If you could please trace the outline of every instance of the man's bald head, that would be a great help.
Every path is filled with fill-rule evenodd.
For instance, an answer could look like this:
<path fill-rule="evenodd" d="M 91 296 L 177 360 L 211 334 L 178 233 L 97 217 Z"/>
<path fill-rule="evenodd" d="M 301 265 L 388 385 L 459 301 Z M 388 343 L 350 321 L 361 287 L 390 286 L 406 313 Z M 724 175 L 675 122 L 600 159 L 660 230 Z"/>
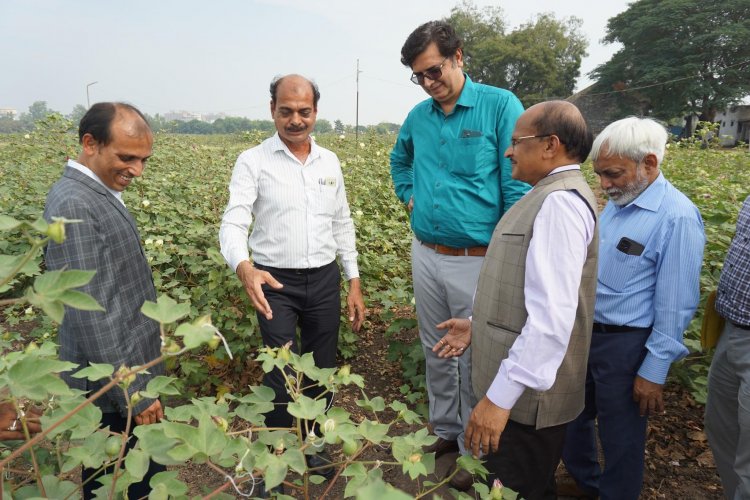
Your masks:
<path fill-rule="evenodd" d="M 577 163 L 583 163 L 590 153 L 593 141 L 593 136 L 583 116 L 578 108 L 570 102 L 558 100 L 539 103 L 531 107 L 525 112 L 532 128 L 536 129 L 536 135 L 556 135 L 564 146 L 570 158 Z"/>
<path fill-rule="evenodd" d="M 82 118 L 79 125 L 79 142 L 82 144 L 84 135 L 89 134 L 99 144 L 106 147 L 112 140 L 112 125 L 116 120 L 126 134 L 134 137 L 151 134 L 151 128 L 143 114 L 135 106 L 120 102 L 101 102 L 93 105 Z"/>
<path fill-rule="evenodd" d="M 280 86 L 288 86 L 294 89 L 298 89 L 301 87 L 307 87 L 312 91 L 314 108 L 317 109 L 317 105 L 320 98 L 319 88 L 315 82 L 299 74 L 291 74 L 287 75 L 274 77 L 270 85 L 271 103 L 274 104 L 277 100 L 278 91 Z"/>

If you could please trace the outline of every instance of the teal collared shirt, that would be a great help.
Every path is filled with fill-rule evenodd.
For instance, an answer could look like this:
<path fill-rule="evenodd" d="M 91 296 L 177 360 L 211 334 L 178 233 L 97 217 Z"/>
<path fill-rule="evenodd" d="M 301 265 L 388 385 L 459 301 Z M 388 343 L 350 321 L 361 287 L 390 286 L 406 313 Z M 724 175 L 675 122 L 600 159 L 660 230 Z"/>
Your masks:
<path fill-rule="evenodd" d="M 416 237 L 421 241 L 461 248 L 488 244 L 496 224 L 507 209 L 531 188 L 527 184 L 511 179 L 511 162 L 503 156 L 509 144 L 516 120 L 524 110 L 520 102 L 510 91 L 472 82 L 467 74 L 463 90 L 452 112 L 447 115 L 431 97 L 415 106 L 405 120 L 391 155 L 391 172 L 397 196 L 406 205 L 413 196 L 414 206 L 411 216 L 411 225 Z"/>

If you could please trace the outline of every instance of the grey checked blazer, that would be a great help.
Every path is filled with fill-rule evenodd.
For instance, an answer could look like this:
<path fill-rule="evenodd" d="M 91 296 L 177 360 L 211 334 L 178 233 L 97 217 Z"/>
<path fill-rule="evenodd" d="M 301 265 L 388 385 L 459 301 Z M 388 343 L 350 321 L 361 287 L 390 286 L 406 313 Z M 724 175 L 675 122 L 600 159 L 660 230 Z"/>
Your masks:
<path fill-rule="evenodd" d="M 146 300 L 154 301 L 156 297 L 151 271 L 145 256 L 135 222 L 129 212 L 109 191 L 92 179 L 74 169 L 66 167 L 63 176 L 51 189 L 47 197 L 44 217 L 49 222 L 54 215 L 84 221 L 66 225 L 66 240 L 61 244 L 49 242 L 45 254 L 46 265 L 48 270 L 67 269 L 95 270 L 96 274 L 90 283 L 78 289 L 93 296 L 106 311 L 101 312 L 82 311 L 66 307 L 64 319 L 59 329 L 60 359 L 77 363 L 83 368 L 90 362 L 112 364 L 116 369 L 123 365 L 130 367 L 143 364 L 160 356 L 160 337 L 158 323 L 142 315 L 140 308 Z M 120 387 L 114 387 L 95 403 L 105 412 L 119 412 L 126 417 L 127 409 L 124 395 Z M 127 390 L 131 393 L 144 389 L 150 379 L 164 372 L 164 365 L 160 364 L 150 369 L 150 374 L 139 375 Z M 71 388 L 94 392 L 108 381 L 91 382 L 64 374 L 63 378 Z M 133 415 L 138 415 L 154 401 L 144 398 L 134 406 Z"/>

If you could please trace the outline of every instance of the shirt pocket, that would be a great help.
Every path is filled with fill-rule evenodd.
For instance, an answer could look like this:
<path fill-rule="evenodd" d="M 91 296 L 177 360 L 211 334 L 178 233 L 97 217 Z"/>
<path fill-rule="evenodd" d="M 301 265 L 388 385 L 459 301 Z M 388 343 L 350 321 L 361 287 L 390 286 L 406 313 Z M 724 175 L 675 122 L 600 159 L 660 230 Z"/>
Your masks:
<path fill-rule="evenodd" d="M 336 186 L 324 185 L 319 185 L 312 195 L 311 206 L 314 213 L 320 215 L 333 216 L 336 208 Z"/>
<path fill-rule="evenodd" d="M 452 151 L 449 168 L 453 174 L 463 176 L 475 176 L 480 174 L 483 166 L 486 166 L 491 160 L 493 150 L 491 142 L 484 136 L 470 137 L 453 139 L 451 143 Z"/>
<path fill-rule="evenodd" d="M 601 283 L 616 292 L 624 292 L 632 282 L 636 275 L 643 257 L 643 254 L 639 256 L 627 254 L 618 250 L 606 252 L 600 255 L 600 261 L 598 279 Z"/>

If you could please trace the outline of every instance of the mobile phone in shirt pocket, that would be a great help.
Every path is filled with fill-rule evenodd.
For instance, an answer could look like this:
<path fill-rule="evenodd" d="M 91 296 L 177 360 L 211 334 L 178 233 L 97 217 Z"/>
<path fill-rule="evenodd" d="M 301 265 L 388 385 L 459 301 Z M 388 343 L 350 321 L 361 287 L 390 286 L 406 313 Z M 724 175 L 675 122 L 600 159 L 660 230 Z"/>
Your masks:
<path fill-rule="evenodd" d="M 630 254 L 618 249 L 612 251 L 600 252 L 599 257 L 600 261 L 598 279 L 602 283 L 614 291 L 619 292 L 624 292 L 633 282 L 636 278 L 644 264 L 643 250 L 636 256 L 631 252 Z"/>

